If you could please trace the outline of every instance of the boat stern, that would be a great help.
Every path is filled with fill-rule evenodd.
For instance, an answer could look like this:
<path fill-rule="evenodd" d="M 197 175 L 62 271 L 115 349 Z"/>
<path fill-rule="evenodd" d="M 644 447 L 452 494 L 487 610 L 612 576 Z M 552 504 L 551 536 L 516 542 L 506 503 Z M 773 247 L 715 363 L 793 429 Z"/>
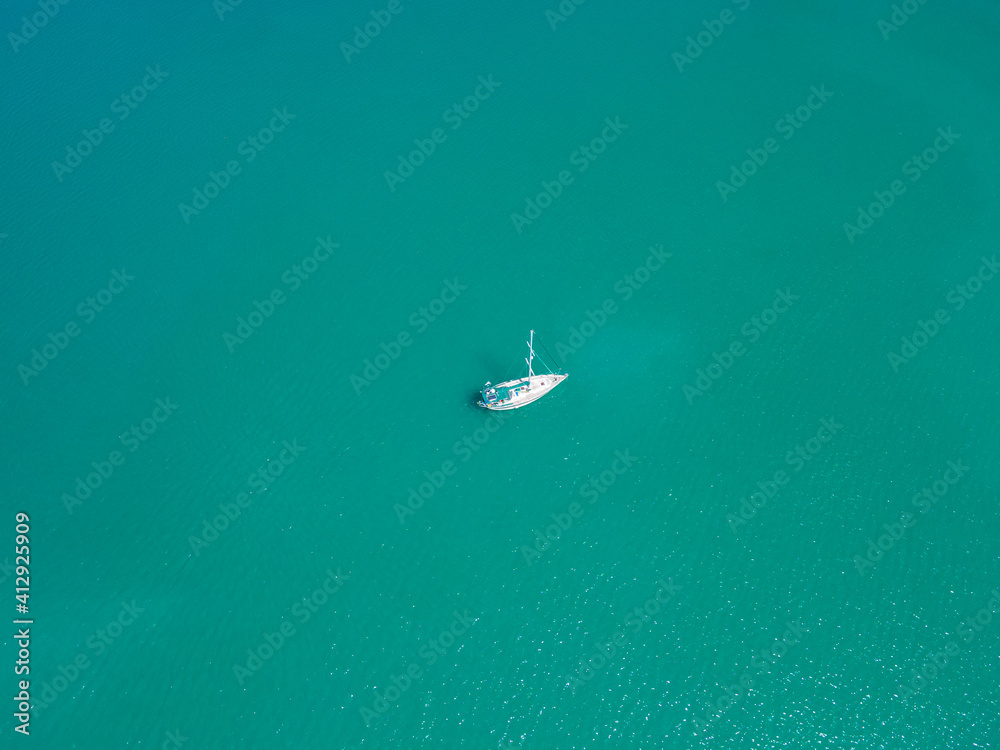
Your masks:
<path fill-rule="evenodd" d="M 499 397 L 496 390 L 489 381 L 487 382 L 481 392 L 481 398 L 480 405 L 489 408 L 497 403 Z"/>

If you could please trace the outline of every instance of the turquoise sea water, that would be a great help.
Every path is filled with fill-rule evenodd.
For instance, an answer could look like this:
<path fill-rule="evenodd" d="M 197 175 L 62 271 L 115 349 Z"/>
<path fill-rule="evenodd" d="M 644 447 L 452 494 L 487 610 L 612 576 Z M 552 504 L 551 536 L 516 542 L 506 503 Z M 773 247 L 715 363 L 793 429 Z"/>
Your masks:
<path fill-rule="evenodd" d="M 366 748 L 976 748 L 1000 746 L 1000 620 L 991 612 L 998 567 L 996 351 L 1000 81 L 996 52 L 1000 15 L 994 2 L 928 0 L 894 29 L 892 4 L 701 1 L 681 7 L 588 1 L 560 21 L 558 4 L 421 3 L 268 4 L 247 0 L 225 12 L 206 0 L 153 8 L 67 3 L 30 39 L 8 41 L 0 55 L 3 202 L 0 206 L 2 353 L 4 616 L 15 620 L 14 513 L 30 516 L 30 737 L 15 734 L 17 626 L 3 626 L 3 747 Z M 493 421 L 473 403 L 482 382 L 502 380 L 521 359 L 531 327 L 572 377 L 542 401 Z M 40 5 L 18 0 L 0 13 L 3 34 L 17 33 Z M 349 59 L 342 48 L 374 14 L 392 20 Z"/>

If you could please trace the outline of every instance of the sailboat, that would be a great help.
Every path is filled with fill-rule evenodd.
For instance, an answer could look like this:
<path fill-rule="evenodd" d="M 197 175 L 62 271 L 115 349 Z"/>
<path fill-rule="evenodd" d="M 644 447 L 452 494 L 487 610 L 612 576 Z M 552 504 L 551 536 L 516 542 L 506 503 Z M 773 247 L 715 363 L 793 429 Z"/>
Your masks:
<path fill-rule="evenodd" d="M 528 345 L 529 355 L 525 360 L 527 364 L 527 376 L 493 385 L 488 381 L 482 390 L 482 400 L 478 402 L 479 406 L 492 410 L 507 410 L 520 408 L 539 399 L 553 389 L 568 377 L 569 373 L 559 369 L 552 371 L 540 356 L 538 358 L 549 372 L 545 374 L 534 374 L 533 363 L 536 356 L 533 347 L 534 331 L 531 329 Z"/>

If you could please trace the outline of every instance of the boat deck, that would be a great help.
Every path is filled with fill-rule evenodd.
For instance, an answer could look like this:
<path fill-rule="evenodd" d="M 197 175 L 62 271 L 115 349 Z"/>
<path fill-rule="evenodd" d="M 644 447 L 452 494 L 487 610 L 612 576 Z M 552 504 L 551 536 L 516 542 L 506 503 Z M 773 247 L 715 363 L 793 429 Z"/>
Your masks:
<path fill-rule="evenodd" d="M 522 388 L 528 385 L 527 378 L 513 385 L 504 387 L 496 387 L 497 396 L 499 401 L 504 401 L 511 397 L 513 391 L 519 388 Z"/>
<path fill-rule="evenodd" d="M 533 373 L 532 363 L 536 355 L 533 348 L 534 330 L 530 330 L 529 356 L 526 360 L 528 376 L 523 376 L 514 380 L 508 380 L 496 385 L 488 382 L 481 392 L 482 400 L 478 402 L 479 406 L 494 410 L 515 409 L 539 399 L 568 377 L 568 373 L 561 370 L 553 371 L 540 358 L 548 372 L 544 373 Z"/>

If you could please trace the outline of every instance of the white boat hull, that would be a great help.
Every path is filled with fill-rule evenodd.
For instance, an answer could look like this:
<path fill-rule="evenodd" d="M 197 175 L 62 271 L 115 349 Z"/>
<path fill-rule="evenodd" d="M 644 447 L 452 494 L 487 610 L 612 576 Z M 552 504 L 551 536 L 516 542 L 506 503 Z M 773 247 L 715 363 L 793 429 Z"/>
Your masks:
<path fill-rule="evenodd" d="M 548 393 L 568 377 L 568 373 L 549 373 L 542 375 L 535 375 L 498 384 L 492 388 L 502 393 L 506 390 L 508 396 L 491 403 L 480 401 L 478 405 L 491 410 L 510 410 L 519 408 L 535 401 Z"/>

